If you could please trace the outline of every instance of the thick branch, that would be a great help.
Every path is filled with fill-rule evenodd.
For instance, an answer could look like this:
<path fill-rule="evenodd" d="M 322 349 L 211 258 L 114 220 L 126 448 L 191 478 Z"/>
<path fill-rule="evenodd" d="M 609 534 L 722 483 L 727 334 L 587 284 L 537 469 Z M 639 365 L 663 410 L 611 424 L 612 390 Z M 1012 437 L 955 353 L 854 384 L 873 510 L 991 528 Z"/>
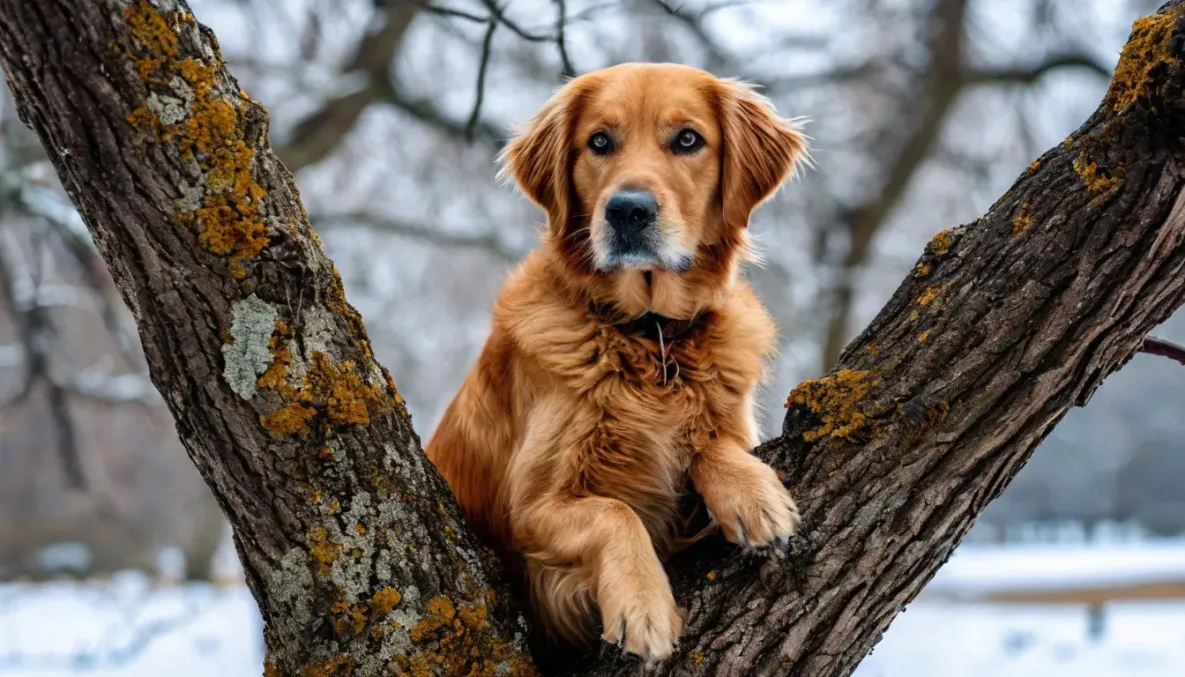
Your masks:
<path fill-rule="evenodd" d="M 305 217 L 291 176 L 267 145 L 267 115 L 226 72 L 212 34 L 198 25 L 181 0 L 0 0 L 0 60 L 22 117 L 38 134 L 137 320 L 152 378 L 176 419 L 181 440 L 231 521 L 247 579 L 265 617 L 269 675 L 374 675 L 391 673 L 524 674 L 533 672 L 522 642 L 524 629 L 497 581 L 493 560 L 471 538 L 444 482 L 425 458 L 393 380 L 374 360 L 362 321 L 345 299 L 341 281 Z M 381 33 L 356 58 L 358 68 L 383 70 L 396 35 Z"/>

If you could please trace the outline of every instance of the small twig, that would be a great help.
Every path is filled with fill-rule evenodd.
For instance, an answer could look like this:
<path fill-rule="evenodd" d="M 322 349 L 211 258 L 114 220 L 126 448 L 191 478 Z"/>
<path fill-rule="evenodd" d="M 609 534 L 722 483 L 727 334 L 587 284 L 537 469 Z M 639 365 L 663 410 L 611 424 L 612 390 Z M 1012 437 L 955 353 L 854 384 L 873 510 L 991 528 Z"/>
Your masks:
<path fill-rule="evenodd" d="M 492 50 L 492 40 L 499 22 L 491 17 L 484 37 L 477 81 L 475 102 L 470 116 L 466 125 L 466 138 L 471 144 L 474 139 L 474 133 L 478 123 L 484 98 L 485 82 Z"/>
<path fill-rule="evenodd" d="M 1169 358 L 1185 366 L 1185 347 L 1159 338 L 1149 336 L 1144 338 L 1142 345 L 1137 352 Z"/>
<path fill-rule="evenodd" d="M 550 35 L 543 35 L 530 32 L 511 20 L 504 14 L 502 9 L 495 0 L 482 0 L 483 5 L 488 9 L 493 18 L 506 27 L 519 37 L 532 42 L 549 42 L 553 41 L 554 37 Z"/>
<path fill-rule="evenodd" d="M 556 35 L 555 39 L 561 60 L 562 66 L 562 77 L 567 78 L 572 78 L 576 76 L 576 71 L 572 63 L 567 50 L 565 30 L 567 21 L 566 12 L 566 0 L 552 0 L 557 8 Z"/>
<path fill-rule="evenodd" d="M 437 15 L 452 18 L 457 18 L 478 23 L 485 23 L 488 19 L 485 17 L 447 7 L 443 7 L 420 0 L 412 0 L 412 2 L 426 12 Z"/>

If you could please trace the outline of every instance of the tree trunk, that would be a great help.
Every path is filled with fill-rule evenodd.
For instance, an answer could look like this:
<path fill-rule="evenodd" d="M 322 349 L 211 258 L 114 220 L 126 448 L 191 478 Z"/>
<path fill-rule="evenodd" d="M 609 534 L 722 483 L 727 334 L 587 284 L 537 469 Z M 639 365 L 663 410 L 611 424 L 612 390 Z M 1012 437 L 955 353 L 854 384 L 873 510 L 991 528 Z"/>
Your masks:
<path fill-rule="evenodd" d="M 498 585 L 492 562 L 471 539 L 442 481 L 425 460 L 394 385 L 371 356 L 363 329 L 301 209 L 290 175 L 267 148 L 265 113 L 224 73 L 212 35 L 198 28 L 183 2 L 0 0 L 0 59 L 25 119 L 36 129 L 136 314 L 155 381 L 175 415 L 181 438 L 230 519 L 249 581 L 267 623 L 270 675 L 530 673 L 520 638 L 521 622 Z M 830 374 L 795 389 L 782 435 L 757 450 L 783 472 L 805 514 L 806 529 L 788 557 L 744 558 L 718 540 L 702 544 L 671 563 L 672 584 L 690 614 L 680 653 L 656 670 L 663 675 L 849 675 L 901 608 L 915 596 L 1069 407 L 1081 403 L 1140 346 L 1143 336 L 1185 302 L 1185 169 L 1182 165 L 1183 0 L 1137 23 L 1106 98 L 1097 113 L 1064 144 L 1048 152 L 976 223 L 939 233 L 891 301 Z M 612 656 L 563 673 L 619 676 L 637 668 Z"/>
<path fill-rule="evenodd" d="M 213 35 L 197 23 L 183 2 L 135 0 L 5 0 L 0 3 L 0 59 L 23 119 L 37 132 L 136 316 L 153 379 L 175 417 L 181 440 L 233 525 L 236 546 L 266 623 L 269 674 L 308 676 L 448 673 L 521 674 L 532 671 L 523 644 L 525 627 L 498 585 L 492 559 L 472 538 L 442 479 L 426 459 L 394 383 L 373 358 L 361 319 L 346 301 L 339 277 L 306 219 L 290 174 L 267 145 L 268 115 L 226 72 Z"/>

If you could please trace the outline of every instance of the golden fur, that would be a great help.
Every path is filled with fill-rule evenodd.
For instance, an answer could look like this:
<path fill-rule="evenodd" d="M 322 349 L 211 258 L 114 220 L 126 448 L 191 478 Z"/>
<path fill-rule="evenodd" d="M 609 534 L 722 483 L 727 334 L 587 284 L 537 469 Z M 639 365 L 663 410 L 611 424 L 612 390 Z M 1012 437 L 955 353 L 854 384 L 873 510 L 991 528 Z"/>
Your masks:
<path fill-rule="evenodd" d="M 580 76 L 561 88 L 504 151 L 504 170 L 549 216 L 541 244 L 511 275 L 495 305 L 492 330 L 479 359 L 448 408 L 427 450 L 482 538 L 524 577 L 536 620 L 552 634 L 575 644 L 594 637 L 598 612 L 604 639 L 653 662 L 670 654 L 683 624 L 660 561 L 686 540 L 676 511 L 688 477 L 728 540 L 755 548 L 785 541 L 797 524 L 797 509 L 774 471 L 749 452 L 758 441 L 753 396 L 774 346 L 774 324 L 739 271 L 748 251 L 747 226 L 751 212 L 777 189 L 805 154 L 804 138 L 748 87 L 692 68 L 667 64 L 626 64 Z M 597 266 L 607 227 L 603 215 L 608 196 L 624 188 L 650 191 L 661 205 L 660 232 L 664 248 L 689 254 L 689 265 L 678 270 L 656 265 L 606 270 Z M 640 316 L 683 320 L 686 331 L 668 341 L 629 322 Z M 702 136 L 703 148 L 692 154 L 673 153 L 669 139 L 688 128 Z M 613 154 L 590 153 L 589 136 L 607 130 L 616 142 Z"/>

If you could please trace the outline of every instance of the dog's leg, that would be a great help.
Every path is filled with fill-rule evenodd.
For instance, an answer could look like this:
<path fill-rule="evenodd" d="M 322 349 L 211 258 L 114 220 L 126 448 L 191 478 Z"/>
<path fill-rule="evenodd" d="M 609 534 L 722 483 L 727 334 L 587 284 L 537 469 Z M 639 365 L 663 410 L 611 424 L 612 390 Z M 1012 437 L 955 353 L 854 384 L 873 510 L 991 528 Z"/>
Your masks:
<path fill-rule="evenodd" d="M 567 618 L 566 614 L 581 613 L 581 606 L 568 592 L 584 590 L 591 594 L 601 613 L 604 641 L 618 645 L 652 663 L 670 656 L 682 627 L 682 618 L 675 604 L 668 580 L 641 519 L 625 504 L 615 499 L 591 496 L 582 497 L 554 493 L 541 496 L 525 510 L 511 512 L 516 536 L 536 573 L 549 572 L 555 574 L 554 567 L 563 566 L 568 569 L 551 583 L 563 583 L 559 588 L 532 580 L 533 600 L 544 620 L 560 633 L 581 626 L 580 619 Z M 553 590 L 565 593 L 553 597 L 548 593 Z"/>
<path fill-rule="evenodd" d="M 774 470 L 753 455 L 741 443 L 721 437 L 713 446 L 698 453 L 692 459 L 689 472 L 696 489 L 704 499 L 706 505 L 729 541 L 745 547 L 759 548 L 772 545 L 784 548 L 799 524 L 799 514 L 794 502 Z"/>

